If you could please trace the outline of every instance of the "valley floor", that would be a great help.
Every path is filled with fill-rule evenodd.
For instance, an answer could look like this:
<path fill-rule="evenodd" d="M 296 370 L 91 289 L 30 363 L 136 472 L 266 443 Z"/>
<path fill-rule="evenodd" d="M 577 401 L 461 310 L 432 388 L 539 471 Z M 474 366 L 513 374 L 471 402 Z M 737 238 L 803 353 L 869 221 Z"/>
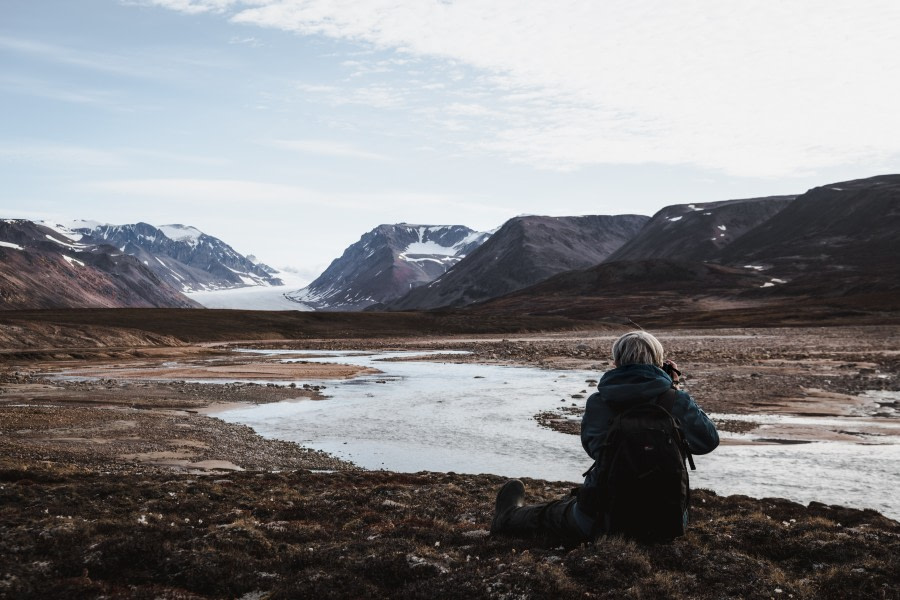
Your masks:
<path fill-rule="evenodd" d="M 570 549 L 550 540 L 497 539 L 486 536 L 499 477 L 483 475 L 371 472 L 291 443 L 264 439 L 245 426 L 228 424 L 204 413 L 228 403 L 260 403 L 291 399 L 327 402 L 316 385 L 283 386 L 266 382 L 354 376 L 356 371 L 339 365 L 276 366 L 262 358 L 233 353 L 224 342 L 214 345 L 72 350 L 9 354 L 0 366 L 0 598 L 46 597 L 279 598 L 306 597 L 543 597 L 555 595 L 619 598 L 900 598 L 900 524 L 874 512 L 740 496 L 720 497 L 705 489 L 696 494 L 689 535 L 667 546 L 642 546 L 613 539 Z M 823 328 L 660 331 L 658 336 L 688 377 L 687 389 L 707 411 L 753 415 L 773 413 L 829 415 L 865 412 L 875 418 L 897 420 L 897 403 L 859 400 L 862 390 L 900 390 L 900 332 L 896 326 Z M 284 340 L 254 346 L 306 349 L 419 348 L 470 350 L 461 360 L 603 371 L 608 367 L 609 348 L 618 332 L 600 331 L 541 335 Z M 551 499 L 568 493 L 567 484 L 528 480 L 529 499 Z M 860 441 L 868 432 L 794 431 L 779 431 L 780 441 L 842 435 Z M 541 418 L 543 424 L 566 431 L 580 407 Z M 746 422 L 718 424 L 726 430 L 753 427 Z M 243 385 L 208 381 L 251 380 Z M 64 371 L 70 378 L 49 377 Z"/>

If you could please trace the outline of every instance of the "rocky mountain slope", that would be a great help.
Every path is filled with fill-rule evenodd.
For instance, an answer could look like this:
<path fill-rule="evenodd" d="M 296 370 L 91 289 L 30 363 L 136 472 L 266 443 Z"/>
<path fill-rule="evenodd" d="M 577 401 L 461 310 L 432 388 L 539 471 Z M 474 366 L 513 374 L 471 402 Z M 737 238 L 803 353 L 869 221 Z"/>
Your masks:
<path fill-rule="evenodd" d="M 440 307 L 456 307 L 498 296 L 529 286 L 561 272 L 585 268 L 600 263 L 640 231 L 650 217 L 639 215 L 621 215 L 617 216 L 588 216 L 566 217 L 524 216 L 509 220 L 486 242 L 458 265 L 430 284 L 413 290 L 402 298 L 387 305 L 390 310 L 428 309 Z"/>
<path fill-rule="evenodd" d="M 441 226 L 415 225 L 402 223 L 397 225 L 381 225 L 362 236 L 360 240 L 352 245 L 307 287 L 287 296 L 292 300 L 318 310 L 360 310 L 372 305 L 390 302 L 414 288 L 433 281 L 483 243 L 490 236 L 459 225 Z"/>
<path fill-rule="evenodd" d="M 165 225 L 158 227 L 142 222 L 123 225 L 107 225 L 85 224 L 81 227 L 77 222 L 71 227 L 84 236 L 81 243 L 109 244 L 134 257 L 172 286 L 184 292 L 189 292 L 264 285 L 281 285 L 281 280 L 273 276 L 274 270 L 269 267 L 239 253 L 220 239 L 203 233 L 195 228 L 181 225 Z"/>
<path fill-rule="evenodd" d="M 722 252 L 718 260 L 724 264 L 751 265 L 764 270 L 774 279 L 793 282 L 785 288 L 817 287 L 824 293 L 855 290 L 900 289 L 900 263 L 898 259 L 897 240 L 900 233 L 900 175 L 882 176 L 821 186 L 810 190 L 766 222 L 755 228 Z"/>
<path fill-rule="evenodd" d="M 535 285 L 464 308 L 480 317 L 504 315 L 550 316 L 602 321 L 627 325 L 643 324 L 650 314 L 657 321 L 664 320 L 666 315 L 677 315 L 698 311 L 715 311 L 744 305 L 736 296 L 742 291 L 757 289 L 768 281 L 768 277 L 758 271 L 690 261 L 675 261 L 667 259 L 651 259 L 636 261 L 618 261 L 558 274 Z"/>
<path fill-rule="evenodd" d="M 726 204 L 711 211 L 689 209 L 698 214 L 691 224 L 688 214 L 670 214 L 671 207 L 662 210 L 636 239 L 606 263 L 584 270 L 571 272 L 472 308 L 480 314 L 552 315 L 573 318 L 615 318 L 622 322 L 661 323 L 670 318 L 683 323 L 703 323 L 697 316 L 714 311 L 731 313 L 736 324 L 764 313 L 783 322 L 833 318 L 837 315 L 886 318 L 897 311 L 896 294 L 900 287 L 900 263 L 897 259 L 896 240 L 900 225 L 900 176 L 892 175 L 822 186 L 797 197 L 767 219 L 716 251 L 709 243 L 666 247 L 679 236 L 674 229 L 682 219 L 696 232 L 698 218 L 716 219 L 713 226 L 718 228 L 720 210 L 723 215 L 748 208 L 774 208 L 785 199 Z M 619 256 L 652 256 L 680 255 L 694 260 L 654 258 L 647 260 L 611 260 Z M 652 226 L 657 232 L 645 233 Z M 726 225 L 723 233 L 733 230 Z"/>
<path fill-rule="evenodd" d="M 67 236 L 62 231 L 24 220 L 2 220 L 0 224 L 0 309 L 100 307 L 194 307 L 198 306 L 160 278 L 145 265 L 110 245 L 85 243 Z"/>
<path fill-rule="evenodd" d="M 667 206 L 657 212 L 638 234 L 607 258 L 605 262 L 653 259 L 690 260 L 702 261 L 714 258 L 726 247 L 750 230 L 766 221 L 789 205 L 796 196 L 776 196 L 762 198 Z"/>

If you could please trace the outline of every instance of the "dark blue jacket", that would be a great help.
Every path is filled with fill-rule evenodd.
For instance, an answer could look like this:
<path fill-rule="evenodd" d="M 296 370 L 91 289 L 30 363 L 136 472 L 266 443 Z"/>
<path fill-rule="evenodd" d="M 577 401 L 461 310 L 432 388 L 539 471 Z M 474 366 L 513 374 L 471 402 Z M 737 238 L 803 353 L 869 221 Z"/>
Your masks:
<path fill-rule="evenodd" d="M 581 426 L 581 439 L 584 448 L 594 461 L 599 458 L 611 420 L 616 412 L 635 404 L 652 402 L 672 386 L 672 379 L 661 369 L 652 365 L 628 365 L 605 372 L 597 387 L 598 391 L 588 398 Z M 696 455 L 706 454 L 718 447 L 719 437 L 713 423 L 686 392 L 678 391 L 672 413 L 680 423 L 691 452 Z M 596 485 L 596 468 L 587 475 L 584 485 L 589 487 Z"/>

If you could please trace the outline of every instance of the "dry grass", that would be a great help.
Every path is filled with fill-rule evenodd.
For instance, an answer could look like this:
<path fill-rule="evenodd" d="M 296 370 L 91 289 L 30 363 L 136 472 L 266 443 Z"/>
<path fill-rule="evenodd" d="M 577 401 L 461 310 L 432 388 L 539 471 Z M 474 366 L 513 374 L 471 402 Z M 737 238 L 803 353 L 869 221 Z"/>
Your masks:
<path fill-rule="evenodd" d="M 301 471 L 286 473 L 252 472 L 204 476 L 153 474 L 100 474 L 74 469 L 21 468 L 7 464 L 0 472 L 0 598 L 92 597 L 177 598 L 336 598 L 359 597 L 453 598 L 572 597 L 619 598 L 900 598 L 900 525 L 873 512 L 735 496 L 726 498 L 698 490 L 690 533 L 672 544 L 644 546 L 616 538 L 600 540 L 596 545 L 568 548 L 548 539 L 490 538 L 486 531 L 498 477 L 424 473 L 352 472 L 326 474 Z M 528 481 L 531 498 L 549 498 L 565 493 L 565 484 Z"/>

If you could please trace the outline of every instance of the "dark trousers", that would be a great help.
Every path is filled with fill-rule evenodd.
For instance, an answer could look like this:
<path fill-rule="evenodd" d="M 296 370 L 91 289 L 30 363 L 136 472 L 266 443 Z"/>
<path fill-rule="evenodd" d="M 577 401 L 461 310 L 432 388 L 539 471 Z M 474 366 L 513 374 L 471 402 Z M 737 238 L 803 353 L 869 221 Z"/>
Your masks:
<path fill-rule="evenodd" d="M 578 544 L 590 541 L 590 536 L 584 533 L 575 517 L 576 503 L 576 498 L 567 498 L 545 503 L 541 503 L 512 508 L 498 518 L 490 533 L 495 534 L 522 537 L 538 536 L 545 537 L 567 544 Z"/>

